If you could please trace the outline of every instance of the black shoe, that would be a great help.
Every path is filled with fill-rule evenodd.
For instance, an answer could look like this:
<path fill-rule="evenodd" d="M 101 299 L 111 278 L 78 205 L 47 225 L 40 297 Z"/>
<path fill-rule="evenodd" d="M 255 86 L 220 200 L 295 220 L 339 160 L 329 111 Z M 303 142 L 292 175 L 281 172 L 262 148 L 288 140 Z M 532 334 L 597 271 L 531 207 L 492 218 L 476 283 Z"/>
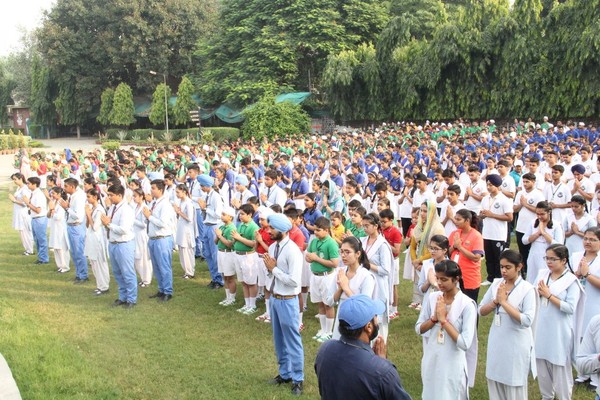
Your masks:
<path fill-rule="evenodd" d="M 126 309 L 131 309 L 135 307 L 136 305 L 136 303 L 126 302 L 122 306 Z"/>
<path fill-rule="evenodd" d="M 110 291 L 108 289 L 106 290 L 101 290 L 97 289 L 94 291 L 94 295 L 97 296 L 101 296 L 106 294 Z"/>
<path fill-rule="evenodd" d="M 165 294 L 160 298 L 157 300 L 160 302 L 166 302 L 172 299 L 173 296 L 169 294 Z"/>
<path fill-rule="evenodd" d="M 154 294 L 149 296 L 149 298 L 157 298 L 162 299 L 165 295 L 165 294 L 161 292 L 158 292 Z"/>
<path fill-rule="evenodd" d="M 283 378 L 279 375 L 277 375 L 277 376 L 267 382 L 268 384 L 273 385 L 279 385 L 292 382 L 292 379 L 290 378 L 285 379 Z"/>
<path fill-rule="evenodd" d="M 127 304 L 127 302 L 125 301 L 123 301 L 119 299 L 118 299 L 113 302 L 112 307 L 116 307 L 121 306 Z"/>
<path fill-rule="evenodd" d="M 219 289 L 224 287 L 223 284 L 222 284 L 215 282 L 212 288 L 213 289 Z"/>
<path fill-rule="evenodd" d="M 213 286 L 215 286 L 216 282 L 211 281 L 207 286 L 208 288 L 212 289 L 216 288 Z"/>
<path fill-rule="evenodd" d="M 48 264 L 48 262 L 43 262 L 39 260 L 38 260 L 33 263 L 37 265 Z"/>
<path fill-rule="evenodd" d="M 32 252 L 24 251 L 22 254 L 25 256 L 30 256 L 35 254 Z"/>
<path fill-rule="evenodd" d="M 75 285 L 83 284 L 88 281 L 90 280 L 87 278 L 83 278 L 85 279 L 78 278 L 80 279 L 76 279 L 74 282 Z"/>
<path fill-rule="evenodd" d="M 291 391 L 292 395 L 297 396 L 298 396 L 302 395 L 303 391 L 303 382 L 301 381 L 297 382 L 294 382 L 292 386 Z"/>

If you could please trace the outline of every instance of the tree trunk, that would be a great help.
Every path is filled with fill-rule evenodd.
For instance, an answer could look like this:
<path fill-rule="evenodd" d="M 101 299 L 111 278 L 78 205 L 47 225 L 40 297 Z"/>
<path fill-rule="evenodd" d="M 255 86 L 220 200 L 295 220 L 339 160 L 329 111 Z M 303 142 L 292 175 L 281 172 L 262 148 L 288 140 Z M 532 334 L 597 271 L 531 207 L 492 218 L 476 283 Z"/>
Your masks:
<path fill-rule="evenodd" d="M 81 129 L 80 131 L 80 125 L 78 124 L 76 128 L 77 130 L 77 137 L 78 141 L 80 138 Z"/>

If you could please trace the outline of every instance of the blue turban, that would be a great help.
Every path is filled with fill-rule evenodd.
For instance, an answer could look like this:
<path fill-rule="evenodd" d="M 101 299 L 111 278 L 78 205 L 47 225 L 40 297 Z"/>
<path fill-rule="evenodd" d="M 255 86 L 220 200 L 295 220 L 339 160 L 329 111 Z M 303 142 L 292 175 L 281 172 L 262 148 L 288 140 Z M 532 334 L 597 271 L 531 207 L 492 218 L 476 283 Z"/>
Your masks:
<path fill-rule="evenodd" d="M 214 179 L 208 175 L 204 174 L 198 176 L 197 179 L 201 186 L 210 187 L 214 186 Z"/>
<path fill-rule="evenodd" d="M 292 229 L 292 223 L 288 217 L 279 213 L 275 213 L 277 214 L 270 215 L 267 220 L 270 226 L 279 231 L 285 233 Z"/>
<path fill-rule="evenodd" d="M 235 178 L 235 182 L 245 187 L 247 187 L 249 183 L 247 178 L 246 175 L 242 174 L 240 174 Z"/>
<path fill-rule="evenodd" d="M 577 164 L 571 167 L 571 172 L 574 173 L 584 174 L 586 170 L 584 166 L 581 164 Z"/>

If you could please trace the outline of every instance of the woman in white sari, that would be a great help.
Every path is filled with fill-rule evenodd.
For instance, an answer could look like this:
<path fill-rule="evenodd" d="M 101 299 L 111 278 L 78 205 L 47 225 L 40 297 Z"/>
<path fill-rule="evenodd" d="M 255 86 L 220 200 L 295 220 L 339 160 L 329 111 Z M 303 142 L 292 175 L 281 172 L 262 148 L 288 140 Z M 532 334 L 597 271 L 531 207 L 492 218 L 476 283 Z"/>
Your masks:
<path fill-rule="evenodd" d="M 380 299 L 386 306 L 386 311 L 383 316 L 379 316 L 381 336 L 387 341 L 389 318 L 389 308 L 391 303 L 393 286 L 393 273 L 394 263 L 392 250 L 389 244 L 385 238 L 381 233 L 379 217 L 374 213 L 370 213 L 363 218 L 362 225 L 367 236 L 360 239 L 365 253 L 369 261 L 368 268 L 375 277 L 376 285 L 376 293 L 375 298 Z"/>
<path fill-rule="evenodd" d="M 67 200 L 67 195 L 62 188 L 55 186 L 49 192 L 51 200 L 49 204 L 49 223 L 50 233 L 48 242 L 48 246 L 53 249 L 55 261 L 58 273 L 67 273 L 70 269 L 70 244 L 68 238 L 66 218 L 66 212 L 63 207 L 57 206 L 60 199 Z"/>

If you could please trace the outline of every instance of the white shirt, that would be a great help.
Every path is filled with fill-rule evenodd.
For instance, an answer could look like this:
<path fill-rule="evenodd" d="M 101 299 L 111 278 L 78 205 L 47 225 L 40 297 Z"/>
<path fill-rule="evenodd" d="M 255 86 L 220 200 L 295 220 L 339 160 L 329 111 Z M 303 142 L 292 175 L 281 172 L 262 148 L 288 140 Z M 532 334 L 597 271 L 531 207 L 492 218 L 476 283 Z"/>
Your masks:
<path fill-rule="evenodd" d="M 523 206 L 521 206 L 515 230 L 521 233 L 525 233 L 536 218 L 536 213 L 530 210 Z M 534 188 L 531 192 L 527 192 L 524 190 L 519 191 L 515 197 L 514 202 L 515 205 L 521 205 L 521 198 L 525 197 L 527 205 L 535 207 L 537 203 L 545 199 L 543 193 L 539 190 Z"/>
<path fill-rule="evenodd" d="M 151 213 L 152 213 L 148 219 L 148 235 L 150 238 L 160 236 L 171 236 L 174 234 L 173 227 L 175 223 L 176 214 L 168 198 L 164 194 L 162 197 L 153 201 L 150 206 Z"/>
<path fill-rule="evenodd" d="M 86 218 L 85 209 L 85 205 L 87 200 L 86 195 L 81 188 L 77 188 L 74 193 L 70 195 L 67 224 L 80 224 L 85 222 Z"/>
<path fill-rule="evenodd" d="M 276 242 L 270 245 L 268 252 L 270 256 L 275 258 L 276 247 L 279 243 L 279 253 L 276 259 L 276 266 L 271 273 L 274 278 L 273 294 L 285 296 L 296 295 L 300 294 L 303 263 L 303 258 L 302 253 L 298 246 L 286 236 L 281 242 Z"/>
<path fill-rule="evenodd" d="M 501 221 L 495 218 L 487 217 L 483 219 L 482 237 L 485 239 L 497 241 L 506 241 L 508 233 L 508 221 Z M 500 192 L 493 199 L 491 195 L 486 196 L 481 202 L 482 210 L 488 210 L 495 214 L 499 214 L 503 215 L 507 213 L 513 213 L 513 208 L 512 201 Z"/>
<path fill-rule="evenodd" d="M 266 187 L 260 192 L 267 195 L 267 199 L 264 203 L 265 206 L 269 207 L 274 204 L 279 204 L 283 208 L 287 199 L 287 195 L 286 195 L 285 191 L 275 184 L 274 184 L 269 188 Z"/>
<path fill-rule="evenodd" d="M 134 239 L 133 224 L 134 226 L 134 211 L 124 199 L 120 203 L 112 205 L 107 214 L 111 219 L 111 221 L 107 228 L 109 231 L 109 242 L 127 242 Z"/>
<path fill-rule="evenodd" d="M 204 219 L 204 223 L 208 225 L 216 225 L 220 223 L 221 219 L 221 215 L 224 206 L 222 197 L 212 188 L 206 195 L 206 205 Z"/>
<path fill-rule="evenodd" d="M 30 204 L 37 208 L 40 208 L 40 212 L 36 213 L 33 209 L 30 208 L 31 214 L 31 218 L 43 217 L 47 215 L 48 210 L 47 209 L 47 203 L 46 198 L 40 188 L 37 188 L 31 192 Z"/>
<path fill-rule="evenodd" d="M 485 182 L 481 179 L 474 183 L 470 181 L 467 187 L 471 189 L 474 194 L 478 196 L 481 196 L 487 192 L 487 186 Z M 481 200 L 477 200 L 470 195 L 464 202 L 465 207 L 470 210 L 478 214 L 481 210 Z M 466 196 L 466 189 L 465 194 Z"/>

